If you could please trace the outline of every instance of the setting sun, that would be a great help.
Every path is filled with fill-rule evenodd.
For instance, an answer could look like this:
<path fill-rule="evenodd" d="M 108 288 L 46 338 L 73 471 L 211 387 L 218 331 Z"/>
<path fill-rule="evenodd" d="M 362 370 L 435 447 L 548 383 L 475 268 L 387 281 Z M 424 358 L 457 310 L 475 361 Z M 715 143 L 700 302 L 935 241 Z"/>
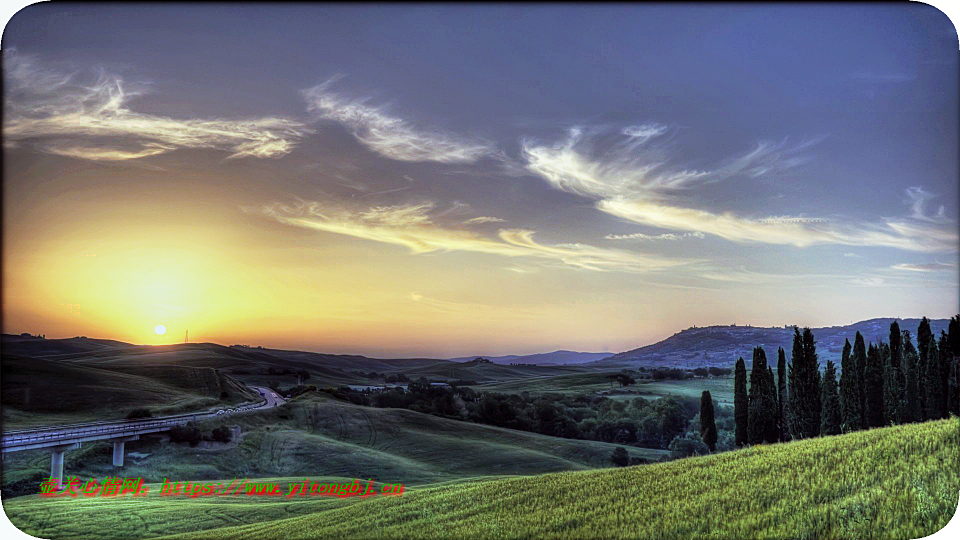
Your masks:
<path fill-rule="evenodd" d="M 161 336 L 166 334 L 167 330 L 166 326 L 162 324 L 158 324 L 160 325 L 155 326 L 154 331 L 156 335 Z"/>

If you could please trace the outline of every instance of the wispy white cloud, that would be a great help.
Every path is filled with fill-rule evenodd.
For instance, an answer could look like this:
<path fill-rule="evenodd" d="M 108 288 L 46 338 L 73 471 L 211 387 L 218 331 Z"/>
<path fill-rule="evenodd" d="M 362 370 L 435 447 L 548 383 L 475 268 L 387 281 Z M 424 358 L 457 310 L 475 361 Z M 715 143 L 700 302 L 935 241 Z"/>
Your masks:
<path fill-rule="evenodd" d="M 368 99 L 352 99 L 333 92 L 330 88 L 341 77 L 335 77 L 323 83 L 302 91 L 308 110 L 319 119 L 337 122 L 348 128 L 356 139 L 371 150 L 385 157 L 396 160 L 414 162 L 471 163 L 486 155 L 492 155 L 494 150 L 488 142 L 477 139 L 467 139 L 437 130 L 421 128 L 408 121 L 387 112 L 387 107 L 370 105 Z"/>
<path fill-rule="evenodd" d="M 928 215 L 926 210 L 927 202 L 935 197 L 934 195 L 924 190 L 919 186 L 907 188 L 904 193 L 911 205 L 911 213 L 910 217 L 915 220 L 926 221 L 943 221 L 947 219 L 945 216 L 945 208 L 942 204 L 935 215 Z"/>
<path fill-rule="evenodd" d="M 470 224 L 493 223 L 506 222 L 506 220 L 501 218 L 488 216 L 481 216 L 469 219 L 463 222 L 465 224 Z"/>
<path fill-rule="evenodd" d="M 619 235 L 615 234 L 609 234 L 605 236 L 606 239 L 615 240 L 640 240 L 659 241 L 663 240 L 670 241 L 675 241 L 690 238 L 704 239 L 705 235 L 698 231 L 696 232 L 678 234 L 672 233 L 666 233 L 658 235 L 650 235 L 642 233 L 636 233 Z"/>
<path fill-rule="evenodd" d="M 62 145 L 54 143 L 42 145 L 42 150 L 48 153 L 77 158 L 98 161 L 122 161 L 141 158 L 161 154 L 167 152 L 171 148 L 159 146 L 147 147 L 140 150 L 134 151 L 129 151 L 118 149 L 113 149 L 98 147 L 90 147 L 66 145 Z"/>
<path fill-rule="evenodd" d="M 925 252 L 956 251 L 958 241 L 956 232 L 948 228 L 936 227 L 903 219 L 883 219 L 880 224 L 862 225 L 840 225 L 828 221 L 808 220 L 759 219 L 742 217 L 729 213 L 718 214 L 707 211 L 673 206 L 662 202 L 639 199 L 613 198 L 600 200 L 596 205 L 599 209 L 612 215 L 634 222 L 666 229 L 700 231 L 736 242 L 777 244 L 804 247 L 820 244 L 891 247 L 904 250 Z"/>
<path fill-rule="evenodd" d="M 934 262 L 932 263 L 924 263 L 920 264 L 906 263 L 902 263 L 891 266 L 892 269 L 901 271 L 922 272 L 929 272 L 953 270 L 957 268 L 957 264 Z"/>
<path fill-rule="evenodd" d="M 61 74 L 40 65 L 34 57 L 22 55 L 14 49 L 4 51 L 4 82 L 8 90 L 4 106 L 4 136 L 9 141 L 32 141 L 42 151 L 60 155 L 93 160 L 120 161 L 156 155 L 180 148 L 207 148 L 230 152 L 229 158 L 248 157 L 264 158 L 281 156 L 290 152 L 300 138 L 310 131 L 302 122 L 286 118 L 268 117 L 238 120 L 220 119 L 180 119 L 136 112 L 129 108 L 129 103 L 134 97 L 147 91 L 146 87 L 125 83 L 120 77 L 102 72 L 92 84 L 81 83 L 79 73 Z"/>
<path fill-rule="evenodd" d="M 639 125 L 625 127 L 621 132 L 624 135 L 634 138 L 640 138 L 647 140 L 665 134 L 667 131 L 667 126 L 656 124 L 645 124 Z"/>
<path fill-rule="evenodd" d="M 671 165 L 663 147 L 650 143 L 650 138 L 629 137 L 607 146 L 605 150 L 595 151 L 601 137 L 584 135 L 584 130 L 573 129 L 565 140 L 552 146 L 523 140 L 523 154 L 529 170 L 546 180 L 554 188 L 594 199 L 599 210 L 631 222 L 675 231 L 702 232 L 740 243 L 764 243 L 805 247 L 820 244 L 881 246 L 920 252 L 956 251 L 959 243 L 956 229 L 944 216 L 943 208 L 934 217 L 925 214 L 925 204 L 931 195 L 919 188 L 906 190 L 914 212 L 908 217 L 881 218 L 877 223 L 847 224 L 816 217 L 794 216 L 745 217 L 729 212 L 721 213 L 686 207 L 678 202 L 675 196 L 678 191 L 738 176 L 756 177 L 786 170 L 805 162 L 803 151 L 816 143 L 816 139 L 793 145 L 785 143 L 761 143 L 751 152 L 727 160 L 719 166 L 706 170 L 681 169 Z"/>
<path fill-rule="evenodd" d="M 699 274 L 704 279 L 752 288 L 767 286 L 781 288 L 796 287 L 800 288 L 825 287 L 841 284 L 845 286 L 868 287 L 883 287 L 956 288 L 956 282 L 952 280 L 927 280 L 919 279 L 915 276 L 905 276 L 878 269 L 879 273 L 875 272 L 859 275 L 855 274 L 805 273 L 774 273 L 755 271 L 744 268 L 720 268 L 703 265 L 704 271 Z"/>
<path fill-rule="evenodd" d="M 756 285 L 773 284 L 780 286 L 791 284 L 802 286 L 809 286 L 811 281 L 823 282 L 827 280 L 840 279 L 850 280 L 855 276 L 831 274 L 809 273 L 771 273 L 754 271 L 742 267 L 738 268 L 713 268 L 699 275 L 709 280 Z"/>
<path fill-rule="evenodd" d="M 267 216 L 284 224 L 406 247 L 413 254 L 437 252 L 471 252 L 538 260 L 545 264 L 557 264 L 572 268 L 597 271 L 641 272 L 679 266 L 691 261 L 665 258 L 655 255 L 622 250 L 602 248 L 584 244 L 570 244 L 550 245 L 536 242 L 534 231 L 522 229 L 500 229 L 495 237 L 484 236 L 473 230 L 439 225 L 431 213 L 435 205 L 429 202 L 411 205 L 383 206 L 364 209 L 352 209 L 326 203 L 301 201 L 291 205 L 277 203 L 254 208 L 243 208 L 247 212 Z"/>
<path fill-rule="evenodd" d="M 760 141 L 752 151 L 731 158 L 708 170 L 694 169 L 672 165 L 667 142 L 658 143 L 656 139 L 668 131 L 666 126 L 645 126 L 622 129 L 623 139 L 610 142 L 610 137 L 594 130 L 577 127 L 570 129 L 567 138 L 550 146 L 527 138 L 521 141 L 522 153 L 528 170 L 542 177 L 557 189 L 589 197 L 636 197 L 667 194 L 705 184 L 718 182 L 737 175 L 756 177 L 773 172 L 783 171 L 801 164 L 806 160 L 801 153 L 821 139 L 813 139 L 795 144 Z"/>
<path fill-rule="evenodd" d="M 533 274 L 539 272 L 539 268 L 534 266 L 524 265 L 514 265 L 503 269 L 516 273 L 521 274 Z"/>

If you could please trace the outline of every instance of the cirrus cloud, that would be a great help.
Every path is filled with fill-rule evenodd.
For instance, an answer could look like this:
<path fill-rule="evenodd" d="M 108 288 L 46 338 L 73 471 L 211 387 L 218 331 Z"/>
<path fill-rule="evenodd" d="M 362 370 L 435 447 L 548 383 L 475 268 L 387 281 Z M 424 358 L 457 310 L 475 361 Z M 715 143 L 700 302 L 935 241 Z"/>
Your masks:
<path fill-rule="evenodd" d="M 9 142 L 32 141 L 39 150 L 54 154 L 97 161 L 122 161 L 162 154 L 179 148 L 212 149 L 229 152 L 229 158 L 251 157 L 266 158 L 283 156 L 292 150 L 300 138 L 311 131 L 300 121 L 286 118 L 268 117 L 245 119 L 182 119 L 136 112 L 128 105 L 133 98 L 147 91 L 146 87 L 124 83 L 122 78 L 102 72 L 92 84 L 80 82 L 80 73 L 62 74 L 41 66 L 35 57 L 23 55 L 13 49 L 4 51 L 4 81 L 7 91 L 4 107 L 4 137 Z"/>
<path fill-rule="evenodd" d="M 719 213 L 685 206 L 677 202 L 676 193 L 737 176 L 756 177 L 793 168 L 807 160 L 801 152 L 816 143 L 816 139 L 795 144 L 762 142 L 752 151 L 726 160 L 716 167 L 704 170 L 693 170 L 673 165 L 667 155 L 666 147 L 653 142 L 667 130 L 647 128 L 623 131 L 624 139 L 602 145 L 604 137 L 574 127 L 565 140 L 549 145 L 525 139 L 522 144 L 527 170 L 546 180 L 553 188 L 596 200 L 596 208 L 606 213 L 634 223 L 676 231 L 711 234 L 737 243 L 760 243 L 806 247 L 819 244 L 886 247 L 918 252 L 948 252 L 957 250 L 958 236 L 954 224 L 945 218 L 942 206 L 934 216 L 925 213 L 925 206 L 931 195 L 917 187 L 907 189 L 906 194 L 911 203 L 912 215 L 901 217 L 885 217 L 874 223 L 839 223 L 834 220 L 802 216 L 746 217 L 730 212 Z"/>
<path fill-rule="evenodd" d="M 534 231 L 523 229 L 500 229 L 495 237 L 485 236 L 473 230 L 440 225 L 431 212 L 436 206 L 430 202 L 414 204 L 353 209 L 330 203 L 299 201 L 290 205 L 277 203 L 256 207 L 243 208 L 245 212 L 266 216 L 283 224 L 405 247 L 413 254 L 440 252 L 466 252 L 490 254 L 514 258 L 526 258 L 548 264 L 595 271 L 643 272 L 679 266 L 693 261 L 575 243 L 550 245 L 537 242 Z"/>
<path fill-rule="evenodd" d="M 485 141 L 460 137 L 434 129 L 427 129 L 416 126 L 411 122 L 388 113 L 385 106 L 374 106 L 369 104 L 367 99 L 350 99 L 331 91 L 331 85 L 342 77 L 337 76 L 321 84 L 301 91 L 310 112 L 318 119 L 336 122 L 346 127 L 360 143 L 376 153 L 394 160 L 412 162 L 471 163 L 487 155 L 493 155 L 494 151 L 491 145 Z"/>

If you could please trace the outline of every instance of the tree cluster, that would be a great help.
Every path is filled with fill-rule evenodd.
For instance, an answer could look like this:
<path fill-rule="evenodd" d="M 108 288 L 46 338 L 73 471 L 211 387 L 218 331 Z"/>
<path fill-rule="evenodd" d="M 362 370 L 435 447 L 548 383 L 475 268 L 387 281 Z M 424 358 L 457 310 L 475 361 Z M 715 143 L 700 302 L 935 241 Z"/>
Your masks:
<path fill-rule="evenodd" d="M 867 344 L 858 331 L 852 345 L 848 339 L 842 348 L 839 381 L 835 364 L 829 360 L 821 374 L 813 332 L 795 328 L 790 364 L 786 364 L 784 350 L 778 351 L 777 384 L 762 348 L 755 349 L 748 383 L 746 365 L 741 357 L 735 365 L 734 397 L 735 441 L 737 446 L 831 435 L 883 426 L 940 419 L 953 415 L 960 416 L 960 315 L 952 317 L 947 330 L 937 338 L 932 332 L 928 318 L 922 319 L 917 330 L 917 347 L 913 345 L 912 336 L 895 321 L 890 325 L 889 340 Z"/>
<path fill-rule="evenodd" d="M 631 400 L 614 399 L 594 394 L 573 395 L 554 393 L 535 395 L 525 392 L 518 394 L 506 394 L 490 392 L 479 393 L 468 386 L 435 386 L 424 378 L 409 382 L 406 392 L 399 388 L 376 393 L 357 392 L 347 387 L 324 390 L 339 398 L 363 405 L 388 408 L 401 408 L 455 419 L 573 439 L 593 440 L 649 448 L 670 449 L 674 447 L 693 448 L 692 453 L 708 453 L 707 447 L 731 449 L 733 423 L 729 408 L 716 408 L 712 399 L 708 408 L 702 399 L 669 396 L 654 400 L 637 397 Z M 710 423 L 699 420 L 711 414 Z"/>

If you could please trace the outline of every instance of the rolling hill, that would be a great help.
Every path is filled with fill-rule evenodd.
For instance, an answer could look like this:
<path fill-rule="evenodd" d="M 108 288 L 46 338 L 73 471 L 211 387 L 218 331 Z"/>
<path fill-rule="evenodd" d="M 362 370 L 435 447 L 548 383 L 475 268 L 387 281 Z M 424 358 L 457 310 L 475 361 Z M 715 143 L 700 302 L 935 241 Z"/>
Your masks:
<path fill-rule="evenodd" d="M 613 355 L 615 353 L 608 353 L 580 352 L 564 350 L 553 351 L 553 352 L 522 355 L 489 356 L 478 355 L 453 358 L 449 360 L 456 362 L 468 362 L 480 357 L 497 364 L 506 364 L 517 363 L 543 365 L 575 365 L 603 359 Z"/>
<path fill-rule="evenodd" d="M 116 499 L 43 499 L 35 495 L 5 501 L 3 508 L 14 524 L 29 534 L 52 538 L 160 538 L 221 539 L 269 537 L 299 539 L 346 537 L 379 538 L 658 538 L 864 538 L 893 539 L 926 537 L 944 526 L 956 512 L 960 485 L 960 423 L 953 419 L 773 445 L 763 445 L 726 453 L 641 466 L 514 477 L 465 478 L 460 481 L 413 486 L 401 496 L 364 499 L 305 498 L 282 499 L 237 497 Z"/>
<path fill-rule="evenodd" d="M 608 467 L 615 445 L 602 442 L 566 439 L 450 419 L 402 409 L 374 409 L 336 400 L 321 392 L 309 392 L 280 407 L 250 412 L 224 419 L 214 418 L 197 423 L 207 431 L 220 424 L 240 428 L 240 438 L 226 445 L 207 445 L 195 448 L 165 443 L 158 437 L 147 437 L 127 443 L 127 451 L 150 456 L 140 460 L 130 460 L 123 473 L 153 482 L 164 478 L 199 479 L 310 476 L 360 477 L 416 485 L 487 475 L 515 475 Z M 44 475 L 49 473 L 49 452 L 21 452 L 5 457 L 4 486 L 34 482 L 26 487 L 35 492 Z M 100 478 L 117 472 L 110 464 L 110 443 L 88 443 L 66 455 L 65 470 L 71 475 Z M 668 455 L 668 451 L 629 447 L 631 455 L 654 461 Z"/>
<path fill-rule="evenodd" d="M 219 371 L 208 367 L 145 364 L 133 365 L 96 366 L 13 355 L 4 352 L 2 359 L 2 397 L 4 430 L 98 420 L 121 419 L 133 408 L 148 407 L 157 415 L 180 413 L 246 401 L 259 401 L 259 397 L 240 383 Z M 220 400 L 223 391 L 228 397 Z"/>
<path fill-rule="evenodd" d="M 733 325 L 725 326 L 696 327 L 683 330 L 659 342 L 617 354 L 589 364 L 593 366 L 669 367 L 692 368 L 706 366 L 731 367 L 739 356 L 749 361 L 754 347 L 761 346 L 766 350 L 768 359 L 773 358 L 775 363 L 778 346 L 785 349 L 788 362 L 791 356 L 793 332 L 792 327 L 758 327 Z M 819 328 L 812 328 L 817 344 L 817 350 L 821 365 L 832 359 L 838 366 L 844 341 L 848 339 L 853 342 L 856 332 L 860 331 L 867 342 L 880 340 L 889 341 L 889 325 L 895 320 L 899 321 L 900 330 L 909 330 L 915 338 L 920 319 L 877 318 L 859 322 L 850 325 Z M 930 321 L 932 332 L 937 336 L 948 327 L 949 319 L 934 319 Z"/>
<path fill-rule="evenodd" d="M 584 370 L 573 366 L 507 366 L 485 361 L 456 362 L 445 360 L 417 358 L 407 359 L 374 359 L 361 356 L 341 355 L 240 346 L 227 346 L 211 343 L 195 343 L 149 346 L 83 338 L 74 338 L 54 340 L 3 335 L 4 352 L 9 347 L 20 355 L 78 365 L 105 367 L 140 366 L 146 364 L 214 368 L 248 384 L 265 385 L 274 380 L 284 387 L 294 386 L 298 371 L 305 370 L 311 374 L 308 383 L 319 386 L 361 385 L 383 383 L 382 379 L 372 380 L 358 373 L 404 374 L 412 378 L 423 377 L 440 380 L 502 381 L 577 373 Z"/>

